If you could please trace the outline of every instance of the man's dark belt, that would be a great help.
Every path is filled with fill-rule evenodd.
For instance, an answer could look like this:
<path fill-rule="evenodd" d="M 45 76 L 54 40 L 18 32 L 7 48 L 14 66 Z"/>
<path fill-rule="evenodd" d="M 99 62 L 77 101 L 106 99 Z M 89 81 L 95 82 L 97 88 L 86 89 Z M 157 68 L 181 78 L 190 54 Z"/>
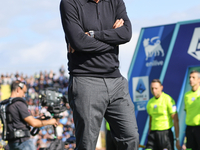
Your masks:
<path fill-rule="evenodd" d="M 30 137 L 30 132 L 31 131 L 27 130 L 17 129 L 19 130 L 14 130 L 14 132 L 10 133 L 9 133 L 7 137 L 9 138 L 7 139 L 15 139 L 25 137 Z"/>

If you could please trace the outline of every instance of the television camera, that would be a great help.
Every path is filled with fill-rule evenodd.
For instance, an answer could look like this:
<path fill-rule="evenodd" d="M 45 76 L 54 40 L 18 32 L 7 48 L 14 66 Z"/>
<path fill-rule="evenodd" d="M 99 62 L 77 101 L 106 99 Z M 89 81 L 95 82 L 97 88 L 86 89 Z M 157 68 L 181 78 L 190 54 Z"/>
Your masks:
<path fill-rule="evenodd" d="M 42 90 L 40 91 L 39 98 L 39 105 L 44 106 L 42 107 L 47 106 L 47 111 L 49 111 L 52 117 L 55 118 L 56 119 L 61 118 L 63 117 L 59 114 L 67 109 L 65 105 L 66 105 L 67 102 L 68 104 L 68 100 L 67 96 L 62 94 L 63 93 L 58 92 L 58 89 L 56 88 L 49 87 Z M 35 136 L 40 130 L 41 129 L 34 127 L 31 131 L 31 135 Z M 39 118 L 42 120 L 50 119 L 51 117 L 49 116 L 43 116 Z M 54 129 L 55 135 L 57 135 L 56 131 L 54 126 L 53 125 Z"/>
<path fill-rule="evenodd" d="M 54 118 L 60 118 L 61 116 L 59 114 L 64 111 L 66 110 L 66 108 L 65 104 L 68 103 L 68 99 L 67 96 L 62 94 L 63 93 L 57 92 L 59 91 L 55 88 L 50 87 L 48 88 L 44 89 L 46 90 L 41 90 L 40 92 L 39 99 L 41 106 L 47 106 L 47 111 L 49 111 Z"/>

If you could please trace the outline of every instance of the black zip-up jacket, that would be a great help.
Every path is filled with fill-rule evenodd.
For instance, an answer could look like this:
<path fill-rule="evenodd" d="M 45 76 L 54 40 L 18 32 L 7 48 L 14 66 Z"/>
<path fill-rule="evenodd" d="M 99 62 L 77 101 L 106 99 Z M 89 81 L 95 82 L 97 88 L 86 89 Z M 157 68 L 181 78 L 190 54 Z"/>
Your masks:
<path fill-rule="evenodd" d="M 97 3 L 92 0 L 61 0 L 60 6 L 61 18 L 67 44 L 71 43 L 70 44 L 75 51 L 74 53 L 68 53 L 68 65 L 70 74 L 77 76 L 82 76 L 105 77 L 120 77 L 121 75 L 119 71 L 119 62 L 118 57 L 119 49 L 118 45 L 123 44 L 130 41 L 132 35 L 131 24 L 129 19 L 127 15 L 126 9 L 123 0 L 101 0 Z M 124 21 L 124 25 L 113 30 L 113 26 L 117 19 L 121 19 L 121 17 Z M 93 30 L 95 34 L 93 38 L 84 33 Z"/>

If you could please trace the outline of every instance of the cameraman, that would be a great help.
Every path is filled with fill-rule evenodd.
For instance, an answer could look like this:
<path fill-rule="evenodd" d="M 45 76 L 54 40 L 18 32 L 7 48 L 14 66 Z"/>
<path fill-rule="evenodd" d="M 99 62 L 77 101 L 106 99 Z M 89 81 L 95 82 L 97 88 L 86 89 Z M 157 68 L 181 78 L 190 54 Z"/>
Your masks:
<path fill-rule="evenodd" d="M 52 125 L 56 126 L 58 124 L 56 120 L 57 119 L 44 120 L 42 121 L 38 119 L 35 119 L 30 113 L 27 106 L 28 106 L 25 102 L 24 98 L 27 91 L 27 88 L 24 82 L 17 80 L 18 81 L 13 81 L 11 85 L 11 95 L 9 99 L 15 100 L 13 99 L 20 99 L 24 101 L 19 101 L 19 100 L 11 104 L 7 109 L 6 115 L 10 113 L 11 115 L 12 121 L 11 123 L 7 123 L 8 129 L 8 133 L 7 137 L 10 138 L 8 139 L 8 143 L 10 150 L 35 150 L 36 148 L 30 138 L 30 130 L 29 132 L 30 126 L 35 127 L 40 127 L 48 125 Z M 22 137 L 18 137 L 14 136 L 15 137 L 10 139 L 11 135 L 13 132 L 15 136 L 15 134 L 16 131 L 22 135 L 24 135 Z"/>

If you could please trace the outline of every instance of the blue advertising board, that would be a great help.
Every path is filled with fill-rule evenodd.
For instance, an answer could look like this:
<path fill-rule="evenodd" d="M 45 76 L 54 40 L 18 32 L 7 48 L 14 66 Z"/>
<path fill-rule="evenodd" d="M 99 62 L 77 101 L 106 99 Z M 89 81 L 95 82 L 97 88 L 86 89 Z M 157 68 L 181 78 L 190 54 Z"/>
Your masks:
<path fill-rule="evenodd" d="M 174 41 L 172 41 L 173 45 L 171 51 L 171 55 L 167 65 L 163 71 L 161 77 L 163 81 L 163 85 L 165 85 L 165 92 L 170 94 L 174 99 L 176 101 L 177 101 L 180 91 L 185 74 L 187 67 L 193 65 L 199 65 L 200 63 L 200 34 L 200 19 L 199 21 L 191 22 L 185 22 L 177 23 L 176 30 L 178 30 L 177 34 L 175 35 L 174 36 Z"/>
<path fill-rule="evenodd" d="M 148 101 L 152 96 L 149 85 L 150 85 L 151 80 L 155 78 L 159 78 L 161 73 L 171 40 L 175 26 L 175 24 L 169 24 L 171 25 L 158 26 L 146 28 L 142 28 L 137 46 L 131 64 L 132 67 L 130 67 L 128 76 L 129 84 L 129 89 L 130 95 L 135 105 L 137 122 L 139 123 L 138 128 L 139 126 L 139 134 L 142 135 L 145 124 L 148 116 L 146 110 L 146 105 Z"/>

